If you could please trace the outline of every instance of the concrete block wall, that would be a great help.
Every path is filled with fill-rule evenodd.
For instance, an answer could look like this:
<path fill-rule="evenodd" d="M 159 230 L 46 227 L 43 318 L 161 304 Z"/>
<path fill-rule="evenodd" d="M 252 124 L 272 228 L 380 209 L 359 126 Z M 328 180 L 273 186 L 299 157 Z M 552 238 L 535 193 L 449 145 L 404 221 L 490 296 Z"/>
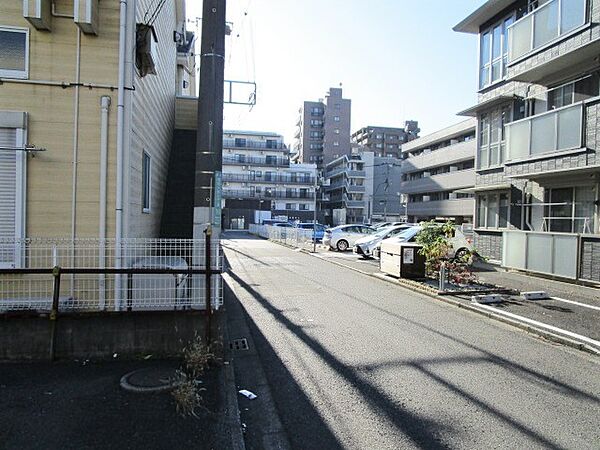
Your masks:
<path fill-rule="evenodd" d="M 581 279 L 594 281 L 596 282 L 600 282 L 600 238 L 584 237 L 582 239 L 580 277 Z"/>
<path fill-rule="evenodd" d="M 481 255 L 494 261 L 501 261 L 502 257 L 502 231 L 474 231 L 474 246 L 476 251 Z"/>
<path fill-rule="evenodd" d="M 57 359 L 67 359 L 80 358 L 101 359 L 112 358 L 115 353 L 121 358 L 130 358 L 151 353 L 156 357 L 180 355 L 187 344 L 193 340 L 196 335 L 204 336 L 206 316 L 203 312 L 181 311 L 101 313 L 61 315 L 56 322 L 55 345 L 55 354 Z M 0 360 L 47 360 L 50 356 L 51 322 L 47 317 L 29 316 L 13 316 L 5 315 L 0 317 Z"/>

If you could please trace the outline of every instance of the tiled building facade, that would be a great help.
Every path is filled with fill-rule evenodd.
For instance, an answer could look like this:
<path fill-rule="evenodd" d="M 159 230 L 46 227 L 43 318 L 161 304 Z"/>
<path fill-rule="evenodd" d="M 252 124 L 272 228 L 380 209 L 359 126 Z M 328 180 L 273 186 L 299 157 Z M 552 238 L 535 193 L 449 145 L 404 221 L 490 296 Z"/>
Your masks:
<path fill-rule="evenodd" d="M 478 104 L 461 113 L 477 118 L 476 195 L 475 243 L 480 252 L 507 265 L 517 252 L 517 240 L 524 239 L 528 246 L 522 259 L 530 265 L 535 258 L 535 249 L 544 247 L 542 240 L 552 245 L 555 259 L 550 266 L 541 261 L 535 262 L 532 271 L 600 281 L 600 271 L 584 274 L 584 268 L 599 252 L 600 159 L 597 155 L 598 109 L 600 102 L 600 65 L 597 59 L 600 49 L 600 0 L 501 1 L 496 0 L 487 2 L 456 26 L 455 31 L 477 34 L 479 38 L 479 79 Z M 557 253 L 561 240 L 578 239 L 580 250 L 571 251 L 578 270 L 561 270 Z"/>

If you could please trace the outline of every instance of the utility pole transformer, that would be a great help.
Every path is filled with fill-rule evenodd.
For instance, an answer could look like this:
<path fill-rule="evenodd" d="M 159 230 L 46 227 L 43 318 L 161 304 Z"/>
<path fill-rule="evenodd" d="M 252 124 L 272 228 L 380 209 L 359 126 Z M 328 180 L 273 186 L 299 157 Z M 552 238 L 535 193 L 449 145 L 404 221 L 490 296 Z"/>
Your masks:
<path fill-rule="evenodd" d="M 200 64 L 195 174 L 194 197 L 194 223 L 193 238 L 200 239 L 208 228 L 213 228 L 213 239 L 218 239 L 221 223 L 221 184 L 222 162 L 224 78 L 226 15 L 226 0 L 204 0 L 203 5 Z"/>

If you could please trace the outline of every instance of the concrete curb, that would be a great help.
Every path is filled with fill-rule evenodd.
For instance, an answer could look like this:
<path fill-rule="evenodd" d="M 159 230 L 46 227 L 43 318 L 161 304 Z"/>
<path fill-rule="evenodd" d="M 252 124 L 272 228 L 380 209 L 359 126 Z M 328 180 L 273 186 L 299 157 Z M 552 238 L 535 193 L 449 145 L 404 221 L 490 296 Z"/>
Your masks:
<path fill-rule="evenodd" d="M 226 316 L 227 313 L 226 306 L 220 310 L 225 313 L 221 318 L 224 359 L 223 362 L 223 378 L 222 385 L 225 397 L 225 420 L 231 433 L 231 450 L 245 450 L 246 448 L 242 429 L 242 425 L 239 408 L 237 387 L 235 381 L 232 352 L 228 344 L 230 340 L 229 333 L 228 324 Z"/>
<path fill-rule="evenodd" d="M 325 258 L 322 258 L 306 250 L 301 250 L 301 252 L 338 266 L 346 268 L 370 277 L 378 279 L 401 287 L 409 290 L 416 291 L 433 299 L 442 301 L 448 304 L 470 311 L 515 327 L 553 342 L 565 345 L 596 356 L 600 356 L 600 349 L 597 349 L 585 343 L 536 326 L 497 314 L 470 304 L 464 303 L 449 297 L 442 296 L 438 294 L 436 289 L 420 286 L 404 280 L 390 278 L 382 274 L 376 274 L 361 270 L 345 264 Z"/>

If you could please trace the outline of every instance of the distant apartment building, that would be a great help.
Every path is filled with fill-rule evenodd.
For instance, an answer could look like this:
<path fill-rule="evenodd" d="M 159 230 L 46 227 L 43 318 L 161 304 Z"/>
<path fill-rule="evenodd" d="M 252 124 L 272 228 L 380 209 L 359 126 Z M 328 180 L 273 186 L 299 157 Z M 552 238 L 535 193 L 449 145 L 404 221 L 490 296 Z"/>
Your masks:
<path fill-rule="evenodd" d="M 314 214 L 316 164 L 290 164 L 289 150 L 283 142 L 283 136 L 269 132 L 237 131 L 225 131 L 223 141 L 223 184 L 222 188 L 223 204 L 223 224 L 225 228 L 240 229 L 248 228 L 249 224 L 258 223 L 265 219 L 276 218 L 287 221 L 312 221 Z"/>
<path fill-rule="evenodd" d="M 356 149 L 354 153 L 342 156 L 327 164 L 324 171 L 324 176 L 327 181 L 324 189 L 329 201 L 322 206 L 327 212 L 327 222 L 331 225 L 336 225 L 348 223 L 369 223 L 373 221 L 390 220 L 399 220 L 401 211 L 399 194 L 401 161 L 395 158 L 375 156 L 374 152 Z"/>
<path fill-rule="evenodd" d="M 473 193 L 467 190 L 475 185 L 475 175 L 474 164 L 476 148 L 475 132 L 477 123 L 474 119 L 470 119 L 411 141 L 402 147 L 402 180 L 400 190 L 405 196 L 406 207 L 405 212 L 410 223 L 435 219 L 440 220 L 452 220 L 457 224 L 472 223 L 475 205 Z"/>
<path fill-rule="evenodd" d="M 600 281 L 600 159 L 598 152 L 600 101 L 600 0 L 494 1 L 489 0 L 454 27 L 455 31 L 478 35 L 479 45 L 478 103 L 460 114 L 476 117 L 477 122 L 475 243 L 481 253 L 510 267 L 571 279 Z"/>
<path fill-rule="evenodd" d="M 351 100 L 342 98 L 342 88 L 330 88 L 324 100 L 312 101 L 305 101 L 303 105 L 299 110 L 299 116 L 296 123 L 297 128 L 294 137 L 293 156 L 296 161 L 304 163 L 315 163 L 320 170 L 329 162 L 343 155 L 351 154 L 350 135 L 351 111 Z"/>
<path fill-rule="evenodd" d="M 367 126 L 360 129 L 353 133 L 351 137 L 352 143 L 355 144 L 375 153 L 378 157 L 388 156 L 396 158 L 401 158 L 401 148 L 403 144 L 417 138 L 419 130 L 417 121 L 407 121 L 404 128 L 398 128 L 375 126 Z"/>
<path fill-rule="evenodd" d="M 167 0 L 157 14 L 153 24 L 144 23 L 145 12 L 153 9 L 151 0 L 130 2 L 124 15 L 119 2 L 84 0 L 46 0 L 30 1 L 0 0 L 0 238 L 59 237 L 155 237 L 159 235 L 168 163 L 174 124 L 176 91 L 183 81 L 178 79 L 177 64 L 188 64 L 193 34 L 186 31 L 185 0 Z M 185 79 L 191 87 L 194 71 L 190 70 Z M 2 260 L 0 265 L 14 265 L 14 260 Z M 122 92 L 122 106 L 118 103 Z"/>

